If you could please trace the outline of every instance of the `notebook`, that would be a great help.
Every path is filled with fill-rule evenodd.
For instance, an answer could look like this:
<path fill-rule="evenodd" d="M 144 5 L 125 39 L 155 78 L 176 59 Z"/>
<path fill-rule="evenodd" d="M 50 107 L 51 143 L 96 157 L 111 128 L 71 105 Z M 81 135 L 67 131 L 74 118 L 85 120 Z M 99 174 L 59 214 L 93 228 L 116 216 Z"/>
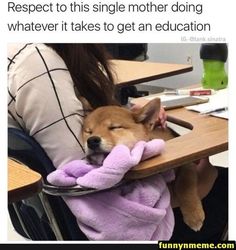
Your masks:
<path fill-rule="evenodd" d="M 177 95 L 166 95 L 162 93 L 157 93 L 159 94 L 155 94 L 147 96 L 146 96 L 139 98 L 135 98 L 131 100 L 131 105 L 133 105 L 137 104 L 142 106 L 149 102 L 151 100 L 156 98 L 160 98 L 162 106 L 167 110 L 177 108 L 203 103 L 204 103 L 208 102 L 209 98 L 204 96 L 205 97 L 200 97 Z"/>
<path fill-rule="evenodd" d="M 200 104 L 208 102 L 209 99 L 205 97 L 205 98 L 194 97 L 192 96 L 189 96 L 185 97 L 180 97 L 176 99 L 174 99 L 163 101 L 161 98 L 161 103 L 162 105 L 165 109 L 166 110 L 177 108 L 189 106 L 193 105 Z"/>

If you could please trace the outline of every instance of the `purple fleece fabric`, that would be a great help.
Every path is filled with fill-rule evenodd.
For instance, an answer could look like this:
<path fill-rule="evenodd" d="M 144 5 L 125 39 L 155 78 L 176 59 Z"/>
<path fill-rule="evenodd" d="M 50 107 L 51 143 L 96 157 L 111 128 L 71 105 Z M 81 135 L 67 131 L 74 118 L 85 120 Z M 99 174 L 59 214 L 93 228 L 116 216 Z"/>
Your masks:
<path fill-rule="evenodd" d="M 63 197 L 65 201 L 77 219 L 78 224 L 80 228 L 90 240 L 168 240 L 172 235 L 174 224 L 174 217 L 170 202 L 170 194 L 166 183 L 174 179 L 174 171 L 169 171 L 162 174 L 161 173 L 141 180 L 134 181 L 111 190 L 101 192 L 78 197 Z M 71 186 L 79 184 L 80 186 L 89 187 L 101 190 L 111 187 L 120 182 L 124 176 L 126 172 L 136 165 L 141 161 L 159 154 L 164 150 L 165 144 L 163 140 L 157 139 L 147 142 L 141 141 L 136 144 L 131 151 L 126 145 L 117 145 L 105 159 L 102 166 L 98 167 L 90 164 L 83 160 L 79 160 L 73 161 L 61 167 L 48 175 L 47 180 L 52 184 L 58 186 Z"/>

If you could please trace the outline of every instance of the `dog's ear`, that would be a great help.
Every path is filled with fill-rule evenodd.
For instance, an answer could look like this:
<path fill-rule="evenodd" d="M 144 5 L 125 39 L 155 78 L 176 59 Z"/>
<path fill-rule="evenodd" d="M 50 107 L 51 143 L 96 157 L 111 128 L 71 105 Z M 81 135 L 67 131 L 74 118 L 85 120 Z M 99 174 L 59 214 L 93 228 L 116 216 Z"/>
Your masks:
<path fill-rule="evenodd" d="M 160 110 L 161 103 L 159 98 L 155 98 L 149 102 L 144 106 L 141 109 L 134 111 L 134 115 L 136 122 L 142 123 L 146 125 L 151 131 L 155 126 L 155 124 L 157 120 Z"/>
<path fill-rule="evenodd" d="M 93 111 L 93 109 L 89 102 L 88 103 L 87 99 L 82 96 L 79 96 L 79 99 L 82 104 L 84 113 L 85 115 L 86 116 Z"/>

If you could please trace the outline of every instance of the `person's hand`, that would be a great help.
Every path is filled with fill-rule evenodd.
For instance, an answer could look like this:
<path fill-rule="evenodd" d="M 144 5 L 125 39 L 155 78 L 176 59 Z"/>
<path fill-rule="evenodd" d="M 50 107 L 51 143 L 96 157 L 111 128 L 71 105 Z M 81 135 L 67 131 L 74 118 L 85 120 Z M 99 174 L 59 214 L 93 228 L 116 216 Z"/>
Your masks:
<path fill-rule="evenodd" d="M 167 115 L 164 108 L 161 105 L 160 109 L 160 113 L 159 111 L 157 118 L 156 119 L 156 125 L 162 127 L 160 128 L 164 128 L 164 130 L 167 126 Z M 133 111 L 135 111 L 141 108 L 141 106 L 140 106 L 136 104 L 137 105 L 132 106 L 131 109 Z"/>
<path fill-rule="evenodd" d="M 167 126 L 167 121 L 166 123 L 167 119 L 167 115 L 164 108 L 161 106 L 160 109 L 160 111 L 157 118 L 156 124 L 160 126 L 165 129 Z"/>

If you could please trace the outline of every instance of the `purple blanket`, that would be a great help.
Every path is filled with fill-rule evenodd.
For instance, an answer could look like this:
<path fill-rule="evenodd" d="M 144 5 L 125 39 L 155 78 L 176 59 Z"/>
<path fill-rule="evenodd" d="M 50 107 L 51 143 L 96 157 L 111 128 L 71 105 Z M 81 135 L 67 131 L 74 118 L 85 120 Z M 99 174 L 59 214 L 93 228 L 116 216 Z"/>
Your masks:
<path fill-rule="evenodd" d="M 90 240 L 169 240 L 172 234 L 174 225 L 174 218 L 172 209 L 170 203 L 170 194 L 166 183 L 174 180 L 174 171 L 168 171 L 168 172 L 132 182 L 110 190 L 78 197 L 63 197 L 65 201 L 77 219 L 78 224 L 80 228 Z M 142 160 L 152 157 L 161 153 L 164 149 L 165 144 L 163 140 L 155 139 L 149 142 L 139 141 L 131 151 L 125 145 L 119 145 L 114 148 L 104 161 L 102 166 L 98 167 L 90 164 L 83 160 L 77 160 L 69 163 L 49 174 L 47 179 L 51 184 L 59 186 L 70 186 L 79 184 L 80 186 L 89 187 L 101 190 L 111 187 L 120 182 L 124 176 L 126 172 L 136 165 Z"/>

